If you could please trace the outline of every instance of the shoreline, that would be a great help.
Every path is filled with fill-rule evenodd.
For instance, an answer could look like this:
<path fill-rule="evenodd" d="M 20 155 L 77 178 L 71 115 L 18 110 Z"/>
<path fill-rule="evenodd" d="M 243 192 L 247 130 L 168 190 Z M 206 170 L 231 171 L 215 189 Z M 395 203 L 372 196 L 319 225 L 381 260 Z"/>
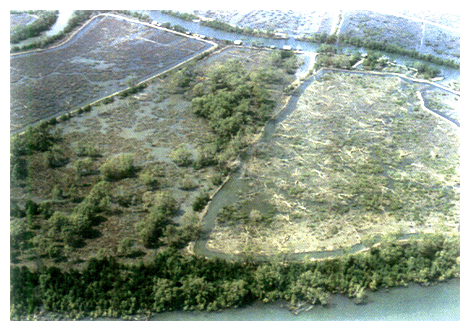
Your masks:
<path fill-rule="evenodd" d="M 32 319 L 38 321 L 165 321 L 276 321 L 316 321 L 320 320 L 329 321 L 350 320 L 343 317 L 350 317 L 344 311 L 345 307 L 349 310 L 360 311 L 378 310 L 377 317 L 379 317 L 380 309 L 377 305 L 391 306 L 383 309 L 399 309 L 392 304 L 402 298 L 409 306 L 409 302 L 419 302 L 420 297 L 412 296 L 410 300 L 408 292 L 412 291 L 419 294 L 432 295 L 428 292 L 450 292 L 450 296 L 455 292 L 460 292 L 460 278 L 451 278 L 446 280 L 425 285 L 413 282 L 402 285 L 386 288 L 380 288 L 373 292 L 367 291 L 365 302 L 355 304 L 354 299 L 342 294 L 332 294 L 331 302 L 327 305 L 311 304 L 307 303 L 301 306 L 301 310 L 294 311 L 287 301 L 282 299 L 267 303 L 259 301 L 243 306 L 220 309 L 215 311 L 181 310 L 154 312 L 144 315 L 132 315 L 127 318 L 117 317 L 101 317 L 95 318 L 89 317 L 76 319 L 67 317 L 58 313 L 40 311 L 38 315 L 27 315 Z M 380 318 L 370 319 L 355 315 L 357 321 L 383 320 Z M 460 315 L 457 310 L 455 317 L 449 320 L 460 321 Z M 413 321 L 421 320 L 411 315 L 408 320 Z M 385 319 L 389 321 L 398 319 Z M 337 318 L 330 318 L 336 316 Z"/>

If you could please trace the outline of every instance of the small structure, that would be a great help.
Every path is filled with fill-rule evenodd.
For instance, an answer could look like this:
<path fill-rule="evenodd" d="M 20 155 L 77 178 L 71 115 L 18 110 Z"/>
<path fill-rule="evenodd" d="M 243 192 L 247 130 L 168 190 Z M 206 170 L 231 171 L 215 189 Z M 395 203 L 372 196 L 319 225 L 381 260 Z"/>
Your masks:
<path fill-rule="evenodd" d="M 236 45 L 242 45 L 243 42 L 240 40 L 235 40 L 234 43 Z"/>
<path fill-rule="evenodd" d="M 288 45 L 284 45 L 282 49 L 285 50 L 290 51 L 288 50 L 292 50 L 292 47 Z"/>

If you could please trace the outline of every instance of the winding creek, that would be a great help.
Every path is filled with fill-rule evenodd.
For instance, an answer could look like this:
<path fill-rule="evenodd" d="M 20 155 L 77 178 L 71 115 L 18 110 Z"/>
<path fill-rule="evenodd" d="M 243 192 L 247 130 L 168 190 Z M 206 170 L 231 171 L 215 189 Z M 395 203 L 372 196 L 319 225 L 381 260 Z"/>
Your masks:
<path fill-rule="evenodd" d="M 382 291 L 373 294 L 371 303 L 365 306 L 356 306 L 350 300 L 336 295 L 331 308 L 313 309 L 297 316 L 290 313 L 279 303 L 267 305 L 258 305 L 240 309 L 227 310 L 221 313 L 177 312 L 158 314 L 154 320 L 459 320 L 460 293 L 460 283 L 458 279 L 438 286 L 423 288 L 417 285 L 413 285 L 406 289 L 392 289 L 389 294 Z M 193 22 L 186 21 L 163 14 L 158 11 L 145 11 L 154 21 L 181 25 L 192 32 L 212 38 L 231 41 L 242 40 L 246 46 L 257 45 L 274 46 L 279 49 L 286 45 L 308 54 L 302 72 L 313 66 L 315 51 L 320 45 L 308 42 L 297 41 L 293 38 L 279 39 L 256 38 L 212 29 Z M 237 199 L 237 191 L 243 188 L 242 174 L 244 162 L 256 147 L 255 143 L 241 157 L 240 165 L 212 198 L 203 219 L 202 234 L 193 247 L 194 252 L 209 257 L 215 257 L 233 260 L 243 258 L 243 255 L 226 254 L 209 249 L 206 245 L 212 228 L 214 227 L 217 214 L 221 208 Z M 277 125 L 285 119 L 295 110 L 298 100 L 311 83 L 323 75 L 327 70 L 323 69 L 303 82 L 294 92 L 283 109 L 270 121 L 266 124 L 261 141 L 269 141 Z M 275 259 L 300 261 L 340 256 L 344 254 L 343 250 L 282 254 L 278 256 L 257 256 L 258 260 L 262 261 Z M 444 82 L 460 78 L 459 70 L 440 67 L 445 77 Z M 60 31 L 72 12 L 61 11 L 58 22 L 54 27 L 54 31 Z M 430 110 L 439 116 L 459 127 L 460 123 L 446 113 Z M 398 63 L 406 63 L 414 60 L 409 58 L 392 54 L 385 54 Z M 458 95 L 441 85 L 428 83 L 425 89 L 437 88 Z M 352 247 L 348 253 L 354 253 L 367 249 L 362 243 Z M 349 47 L 341 47 L 345 51 L 365 50 Z M 427 105 L 424 93 L 422 93 L 423 107 Z M 363 75 L 378 74 L 376 73 L 354 72 Z M 411 78 L 399 77 L 404 80 L 413 81 Z M 388 76 L 398 76 L 394 74 L 384 74 Z M 412 235 L 405 235 L 404 240 Z M 403 305 L 408 308 L 403 310 Z"/>

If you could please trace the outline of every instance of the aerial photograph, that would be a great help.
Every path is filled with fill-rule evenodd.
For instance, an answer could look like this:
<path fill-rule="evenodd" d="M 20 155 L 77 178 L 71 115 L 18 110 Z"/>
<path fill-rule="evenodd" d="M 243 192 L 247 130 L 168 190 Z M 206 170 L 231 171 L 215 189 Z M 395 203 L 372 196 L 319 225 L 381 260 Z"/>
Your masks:
<path fill-rule="evenodd" d="M 9 202 L 10 321 L 460 321 L 460 15 L 459 11 L 386 7 L 379 9 L 316 9 L 313 4 L 303 9 L 192 9 L 162 10 L 10 10 L 10 23 Z"/>

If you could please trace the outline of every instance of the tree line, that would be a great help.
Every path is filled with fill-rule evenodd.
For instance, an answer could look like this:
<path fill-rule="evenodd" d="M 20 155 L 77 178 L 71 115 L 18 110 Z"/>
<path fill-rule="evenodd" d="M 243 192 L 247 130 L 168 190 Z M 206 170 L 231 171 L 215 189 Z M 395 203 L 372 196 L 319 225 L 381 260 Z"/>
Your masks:
<path fill-rule="evenodd" d="M 76 319 L 88 317 L 116 317 L 127 319 L 132 315 L 147 315 L 151 313 L 176 310 L 215 310 L 246 305 L 256 301 L 269 302 L 285 299 L 293 308 L 301 303 L 328 305 L 331 293 L 340 293 L 355 299 L 358 303 L 367 296 L 367 292 L 411 282 L 427 283 L 460 276 L 459 236 L 448 237 L 438 234 L 427 234 L 406 243 L 401 243 L 390 237 L 380 246 L 371 248 L 368 252 L 324 260 L 303 263 L 255 262 L 248 256 L 244 260 L 233 262 L 215 258 L 207 259 L 203 257 L 183 254 L 172 248 L 160 250 L 152 262 L 145 264 L 122 264 L 113 257 L 91 258 L 83 270 L 70 269 L 65 272 L 56 267 L 43 268 L 36 271 L 23 267 L 14 266 L 10 267 L 11 287 L 10 298 L 11 306 L 10 319 L 26 319 L 28 315 L 38 314 L 40 310 L 59 313 L 63 318 Z"/>

